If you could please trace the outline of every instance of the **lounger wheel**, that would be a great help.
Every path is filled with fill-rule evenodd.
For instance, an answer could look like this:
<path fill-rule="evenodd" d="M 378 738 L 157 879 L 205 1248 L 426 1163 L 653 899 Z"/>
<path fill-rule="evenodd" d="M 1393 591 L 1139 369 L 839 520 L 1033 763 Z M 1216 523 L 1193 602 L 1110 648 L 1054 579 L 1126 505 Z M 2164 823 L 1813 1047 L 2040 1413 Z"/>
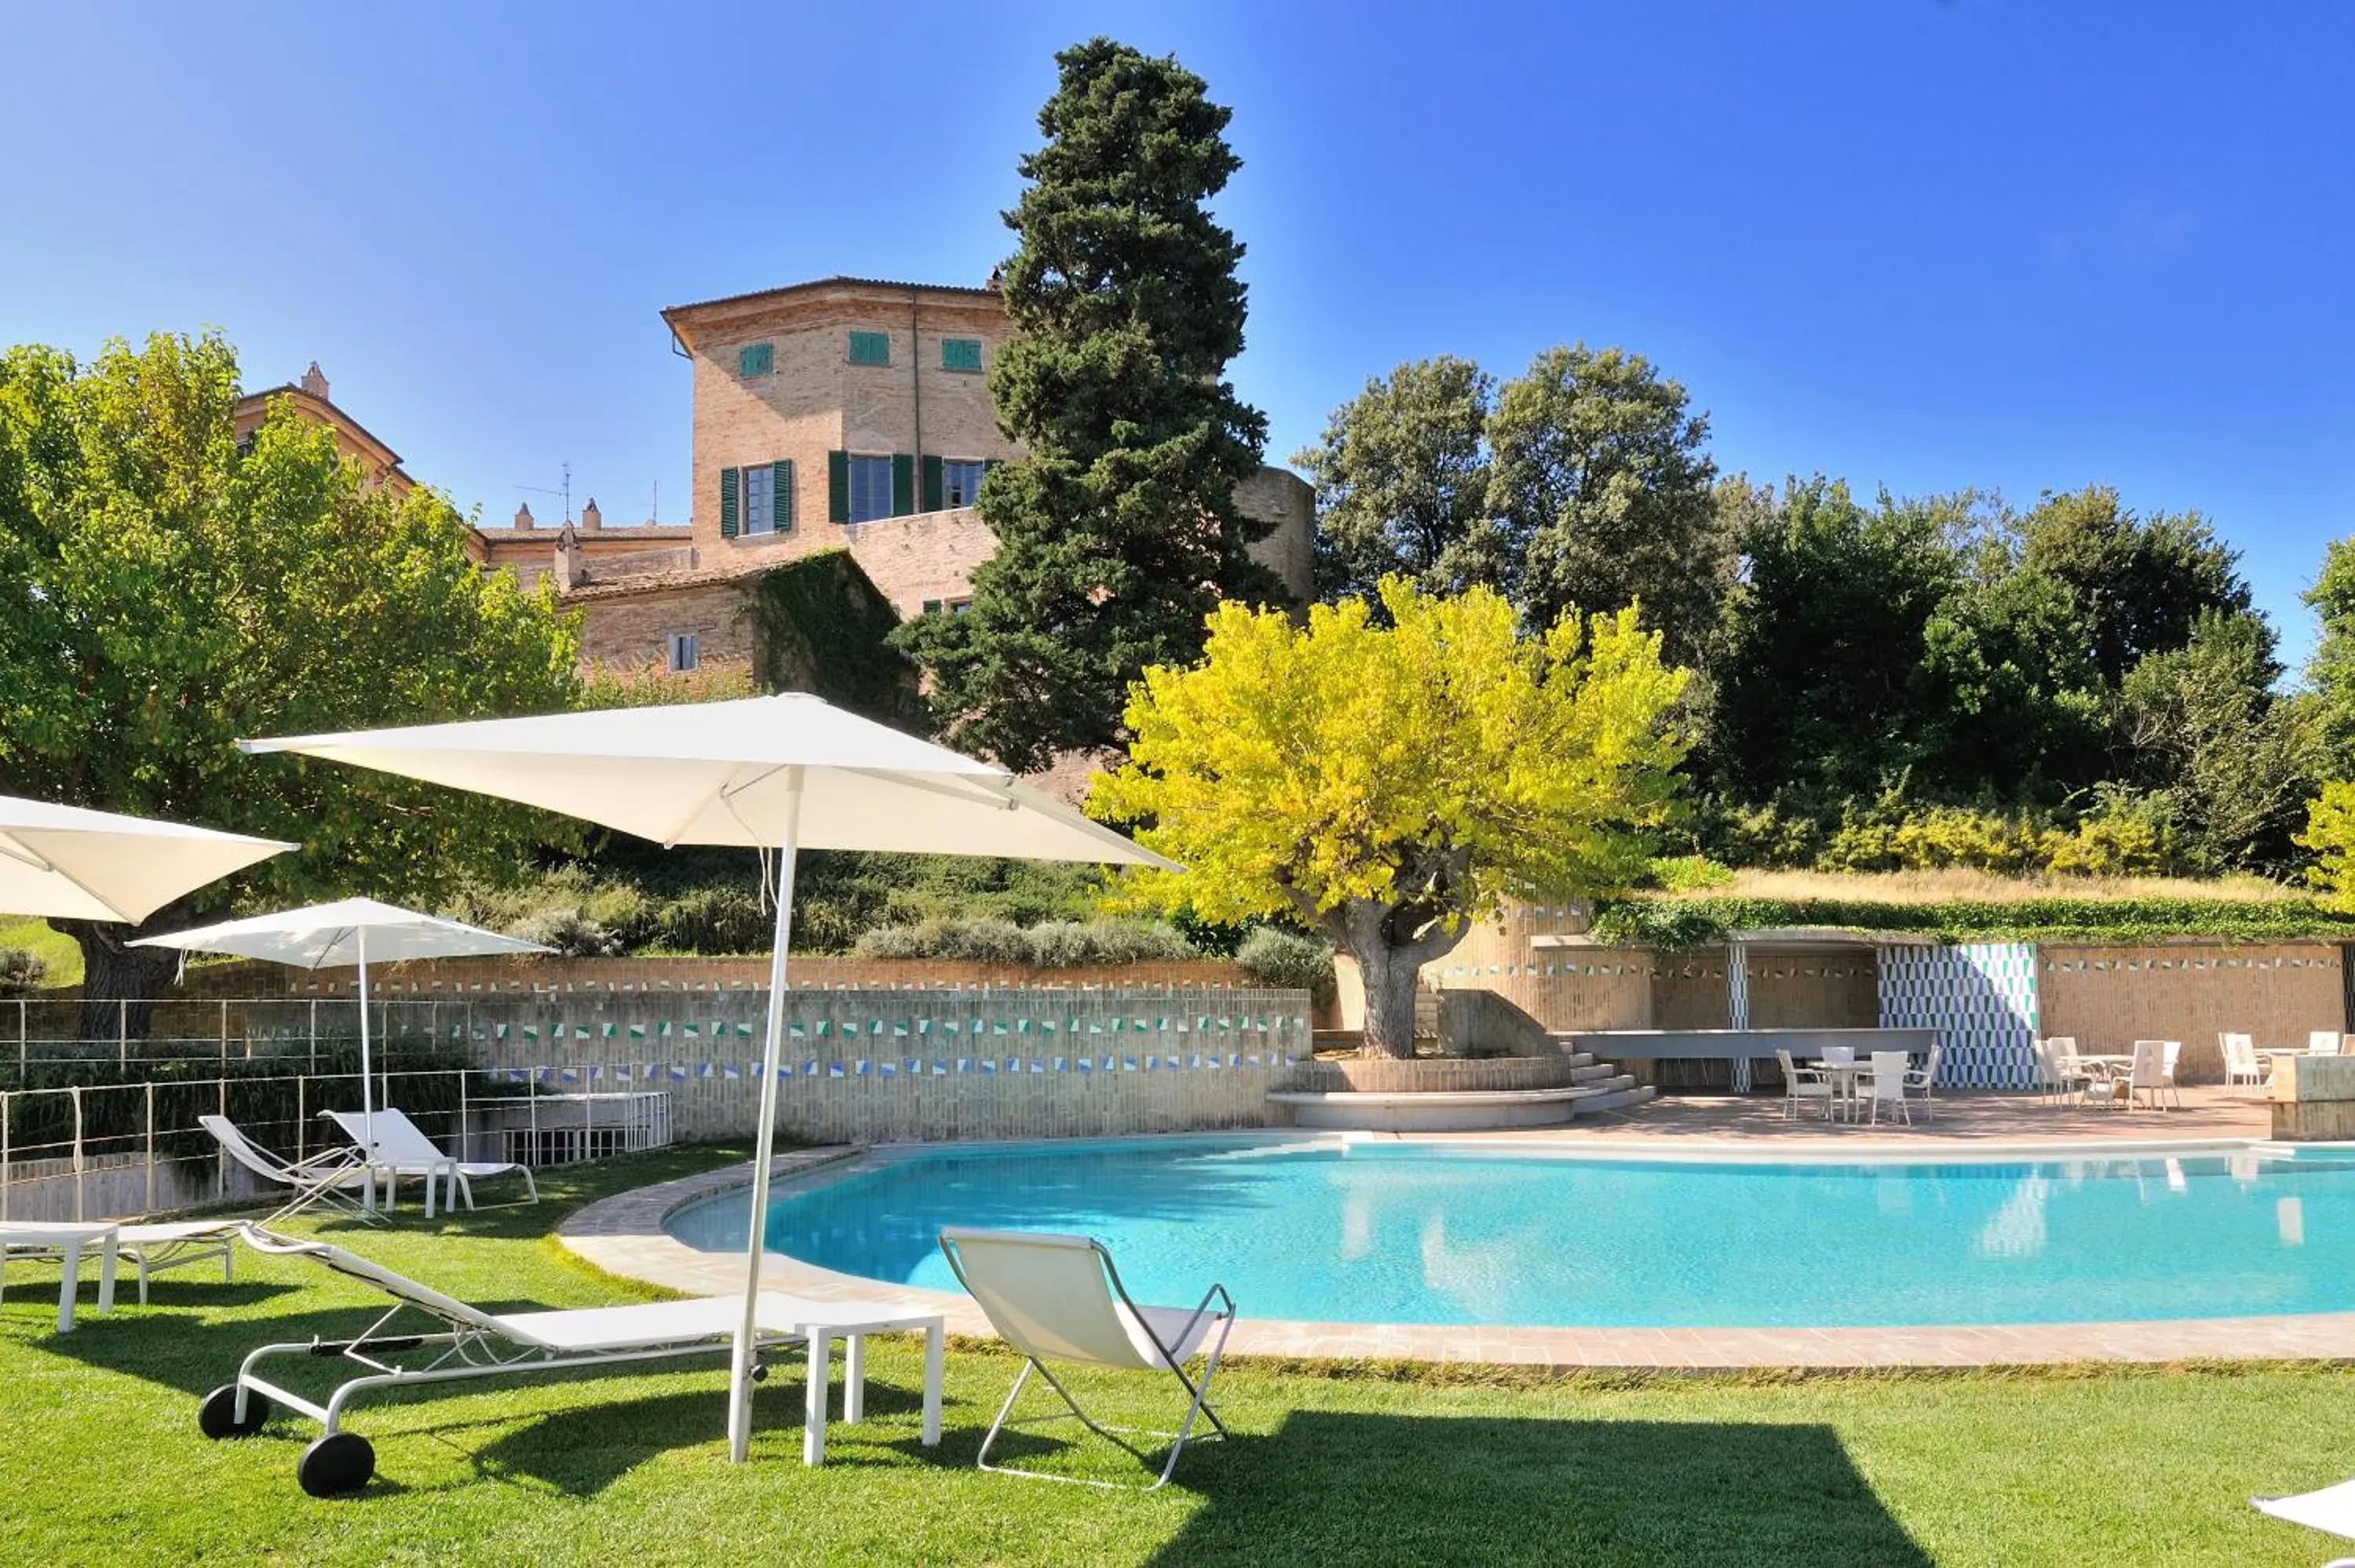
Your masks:
<path fill-rule="evenodd" d="M 347 1431 L 323 1436 L 309 1446 L 298 1465 L 298 1481 L 307 1494 L 315 1498 L 328 1498 L 357 1491 L 365 1486 L 374 1472 L 374 1449 L 366 1439 Z"/>
<path fill-rule="evenodd" d="M 199 1432 L 211 1440 L 250 1436 L 261 1430 L 273 1409 L 269 1399 L 256 1391 L 247 1394 L 246 1415 L 242 1423 L 236 1417 L 237 1386 L 233 1384 L 217 1388 L 205 1397 L 198 1411 Z"/>

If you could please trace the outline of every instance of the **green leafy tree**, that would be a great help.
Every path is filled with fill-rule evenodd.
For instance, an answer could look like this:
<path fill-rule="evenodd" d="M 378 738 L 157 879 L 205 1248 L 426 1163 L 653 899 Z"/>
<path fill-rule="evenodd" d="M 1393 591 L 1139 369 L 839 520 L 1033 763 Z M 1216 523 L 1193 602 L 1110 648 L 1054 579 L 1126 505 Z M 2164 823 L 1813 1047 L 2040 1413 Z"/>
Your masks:
<path fill-rule="evenodd" d="M 2131 781 L 2157 793 L 2176 823 L 2179 851 L 2195 869 L 2208 873 L 2278 868 L 2288 862 L 2299 815 L 2325 768 L 2320 705 L 2308 698 L 2280 698 L 2273 689 L 2283 672 L 2275 656 L 2275 635 L 2259 615 L 2204 610 L 2185 646 L 2147 655 L 2129 672 L 2118 693 L 2121 737 L 2130 749 L 2126 764 Z"/>
<path fill-rule="evenodd" d="M 2306 671 L 2307 687 L 2314 694 L 2320 744 L 2325 747 L 2327 772 L 2337 779 L 2355 775 L 2355 536 L 2330 542 L 2316 581 L 2304 596 L 2304 602 L 2318 613 L 2320 633 Z"/>
<path fill-rule="evenodd" d="M 1319 440 L 1294 458 L 1314 483 L 1317 495 L 1316 578 L 1318 596 L 1327 600 L 1370 595 L 1384 576 L 1405 576 L 1426 594 L 1447 594 L 1482 584 L 1516 598 L 1524 546 L 1490 510 L 1487 429 L 1495 391 L 1494 380 L 1469 360 L 1442 355 L 1400 365 L 1385 378 L 1370 378 L 1360 394 L 1334 410 Z"/>
<path fill-rule="evenodd" d="M 1763 801 L 1784 792 L 1819 802 L 1873 798 L 1910 771 L 1934 739 L 1924 733 L 1925 685 L 1922 676 L 1933 621 L 1965 578 L 1954 507 L 1934 503 L 1899 503 L 1885 495 L 1872 507 L 1857 503 L 1845 483 L 1819 477 L 1790 482 L 1777 503 L 1753 512 L 1752 527 L 1742 542 L 1747 577 L 1728 606 L 1723 649 L 1717 662 L 1711 762 L 1722 789 L 1736 800 Z"/>
<path fill-rule="evenodd" d="M 157 335 L 138 352 L 118 343 L 86 366 L 54 349 L 19 346 L 0 356 L 0 790 L 285 839 L 304 846 L 160 910 L 142 927 L 62 921 L 85 958 L 86 1016 L 103 1015 L 112 1033 L 115 1000 L 152 998 L 170 982 L 177 955 L 123 943 L 228 908 L 358 892 L 429 900 L 470 875 L 507 868 L 550 827 L 540 814 L 360 769 L 238 753 L 237 737 L 559 709 L 575 697 L 573 635 L 547 596 L 526 596 L 509 574 L 480 572 L 466 557 L 467 524 L 439 493 L 375 489 L 338 456 L 331 433 L 278 408 L 244 444 L 233 433 L 237 362 L 222 340 Z"/>
<path fill-rule="evenodd" d="M 1488 588 L 1433 599 L 1396 577 L 1379 585 L 1387 626 L 1362 599 L 1313 608 L 1305 629 L 1281 613 L 1224 604 L 1212 617 L 1204 662 L 1191 668 L 1152 668 L 1131 699 L 1131 760 L 1095 784 L 1088 808 L 1103 819 L 1142 823 L 1141 841 L 1187 866 L 1185 873 L 1136 874 L 1125 885 L 1135 901 L 1231 925 L 1277 916 L 1305 924 L 1355 958 L 1366 986 L 1368 1052 L 1412 1054 L 1416 975 L 1512 894 L 1580 897 L 1626 885 L 1648 868 L 1655 828 L 1668 814 L 1684 746 L 1666 722 L 1686 677 L 1660 662 L 1658 636 L 1640 630 L 1636 612 L 1563 618 L 1537 637 L 1518 636 L 1514 608 Z"/>
<path fill-rule="evenodd" d="M 2237 573 L 2237 554 L 2219 541 L 2197 514 L 2137 515 L 2125 507 L 2114 487 L 2090 486 L 2074 493 L 2048 493 L 2019 522 L 2021 570 L 2049 576 L 2065 586 L 2073 597 L 2080 629 L 2101 680 L 2115 688 L 2144 656 L 2185 647 L 2205 612 L 2244 613 L 2252 604 L 2249 588 Z"/>
<path fill-rule="evenodd" d="M 1686 390 L 1641 356 L 1615 347 L 1592 351 L 1582 344 L 1540 352 L 1523 376 L 1504 385 L 1487 427 L 1492 460 L 1488 509 L 1526 548 L 1521 605 L 1531 625 L 1548 625 L 1572 607 L 1640 603 L 1648 624 L 1663 633 L 1665 657 L 1681 665 L 1698 662 L 1708 647 L 1733 574 L 1734 554 L 1712 493 L 1715 467 L 1703 451 L 1708 418 L 1689 411 Z"/>
<path fill-rule="evenodd" d="M 2316 857 L 2305 874 L 2310 884 L 2328 892 L 2328 906 L 2343 912 L 2355 912 L 2355 782 L 2334 780 L 2322 784 L 2316 797 L 2307 802 L 2306 824 L 2295 842 Z"/>
<path fill-rule="evenodd" d="M 1232 489 L 1257 468 L 1266 424 L 1223 376 L 1243 343 L 1245 291 L 1235 272 L 1244 249 L 1207 208 L 1241 164 L 1222 135 L 1231 111 L 1209 100 L 1204 81 L 1175 62 L 1100 37 L 1059 54 L 1060 85 L 1039 115 L 1046 143 L 1020 164 L 1028 186 L 1007 218 L 1020 242 L 1003 270 L 1003 293 L 1017 336 L 998 355 L 989 381 L 1001 428 L 1026 453 L 990 473 L 978 496 L 978 514 L 996 537 L 996 554 L 975 572 L 967 613 L 919 618 L 894 635 L 931 675 L 948 740 L 1025 770 L 1044 766 L 1055 753 L 1117 742 L 1124 692 L 1148 665 L 1189 662 L 1201 649 L 1204 618 L 1222 597 L 1274 601 L 1282 588 L 1247 552 L 1270 529 L 1236 510 Z"/>

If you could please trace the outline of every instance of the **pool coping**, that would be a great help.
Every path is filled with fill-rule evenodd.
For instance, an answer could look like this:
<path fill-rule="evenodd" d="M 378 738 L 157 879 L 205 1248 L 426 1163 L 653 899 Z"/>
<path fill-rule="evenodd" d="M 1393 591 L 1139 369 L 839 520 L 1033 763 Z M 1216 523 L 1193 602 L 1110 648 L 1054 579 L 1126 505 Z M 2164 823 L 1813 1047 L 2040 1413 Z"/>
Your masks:
<path fill-rule="evenodd" d="M 1241 1318 L 1233 1329 L 1231 1355 L 1350 1361 L 1390 1360 L 1637 1372 L 1772 1370 L 1840 1372 L 2264 1361 L 2355 1362 L 2355 1311 L 2205 1319 L 1880 1328 L 1584 1328 L 1343 1323 Z M 697 1250 L 669 1235 L 665 1222 L 685 1207 L 751 1184 L 751 1161 L 599 1200 L 569 1215 L 557 1229 L 560 1244 L 593 1266 L 624 1277 L 695 1295 L 727 1295 L 743 1288 L 741 1255 Z M 1405 1142 L 1487 1149 L 1515 1142 L 1559 1159 L 1716 1160 L 1737 1153 L 1754 1162 L 1859 1163 L 1856 1147 L 1811 1161 L 1797 1152 L 1705 1148 L 1699 1139 L 1672 1151 L 1572 1149 L 1558 1140 L 1282 1131 L 1256 1136 L 1230 1132 L 1053 1141 L 1057 1148 L 1091 1144 Z M 853 1277 L 775 1253 L 763 1254 L 763 1286 L 820 1299 L 876 1299 L 945 1316 L 951 1332 L 990 1338 L 988 1321 L 964 1295 Z M 1983 1147 L 1949 1153 L 1896 1144 L 1870 1152 L 1882 1161 L 1957 1163 L 2026 1158 L 2093 1160 L 2282 1150 L 2260 1139 L 2022 1142 L 1998 1153 Z M 1012 1150 L 1035 1141 L 833 1147 L 796 1150 L 772 1160 L 772 1182 L 789 1187 L 834 1179 L 868 1163 L 924 1157 L 946 1150 Z M 2346 1151 L 2348 1144 L 2296 1147 Z"/>

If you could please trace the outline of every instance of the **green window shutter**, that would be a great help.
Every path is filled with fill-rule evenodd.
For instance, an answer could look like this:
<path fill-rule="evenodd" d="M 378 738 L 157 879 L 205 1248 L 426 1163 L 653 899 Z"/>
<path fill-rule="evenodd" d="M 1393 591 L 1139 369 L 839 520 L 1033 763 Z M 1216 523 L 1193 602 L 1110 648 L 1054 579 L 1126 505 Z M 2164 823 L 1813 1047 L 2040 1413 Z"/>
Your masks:
<path fill-rule="evenodd" d="M 943 461 L 939 456 L 926 455 L 922 459 L 921 505 L 919 509 L 924 512 L 940 511 L 943 505 Z"/>
<path fill-rule="evenodd" d="M 943 601 L 937 599 L 926 599 L 922 602 L 922 613 L 926 614 L 939 613 L 943 607 Z"/>
<path fill-rule="evenodd" d="M 972 338 L 943 338 L 942 343 L 942 368 L 950 371 L 977 372 L 982 369 L 982 340 Z"/>
<path fill-rule="evenodd" d="M 893 515 L 906 515 L 915 511 L 915 461 L 911 454 L 893 454 L 891 461 Z"/>
<path fill-rule="evenodd" d="M 772 520 L 774 531 L 780 534 L 792 533 L 794 524 L 795 502 L 794 488 L 794 465 L 791 460 L 779 460 L 772 462 Z"/>
<path fill-rule="evenodd" d="M 847 524 L 849 517 L 849 475 L 847 452 L 835 450 L 828 454 L 828 520 L 836 524 Z"/>
<path fill-rule="evenodd" d="M 848 334 L 848 359 L 851 364 L 865 366 L 890 366 L 890 337 L 888 333 L 854 331 Z"/>
<path fill-rule="evenodd" d="M 739 506 L 740 485 L 738 468 L 727 467 L 720 471 L 719 524 L 722 538 L 734 538 L 740 531 Z"/>
<path fill-rule="evenodd" d="M 739 377 L 748 377 L 771 374 L 773 369 L 773 345 L 766 342 L 743 345 L 739 352 Z"/>

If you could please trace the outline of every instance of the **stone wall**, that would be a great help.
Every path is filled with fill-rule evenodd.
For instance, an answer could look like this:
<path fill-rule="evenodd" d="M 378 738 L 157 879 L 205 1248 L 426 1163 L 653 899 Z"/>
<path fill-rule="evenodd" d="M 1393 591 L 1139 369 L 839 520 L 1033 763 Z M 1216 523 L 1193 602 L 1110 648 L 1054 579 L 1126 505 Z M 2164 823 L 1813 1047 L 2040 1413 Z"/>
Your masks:
<path fill-rule="evenodd" d="M 778 1127 L 785 1135 L 815 1142 L 1105 1136 L 1269 1125 L 1266 1095 L 1311 1048 L 1305 992 L 1142 988 L 1118 991 L 794 991 L 788 999 Z M 754 1124 L 766 993 L 731 991 L 699 996 L 586 993 L 476 1003 L 464 1029 L 492 1072 L 570 1092 L 666 1089 L 677 1135 L 684 1140 L 749 1137 Z"/>
<path fill-rule="evenodd" d="M 700 664 L 707 669 L 725 664 L 750 665 L 754 656 L 756 633 L 745 584 L 730 581 L 670 588 L 623 582 L 608 588 L 586 588 L 564 596 L 564 608 L 582 611 L 580 652 L 581 663 L 613 668 L 666 667 L 668 634 L 691 631 L 698 634 Z"/>
<path fill-rule="evenodd" d="M 2041 1033 L 2075 1037 L 2081 1050 L 2093 1053 L 2126 1053 L 2137 1038 L 2179 1039 L 2184 1048 L 2177 1076 L 2183 1082 L 2222 1081 L 2220 1032 L 2248 1033 L 2259 1046 L 2304 1046 L 2308 1031 L 2346 1029 L 2341 950 L 2335 945 L 2313 942 L 2270 944 L 2171 943 L 2147 947 L 2041 945 L 2038 952 L 2038 997 Z"/>

